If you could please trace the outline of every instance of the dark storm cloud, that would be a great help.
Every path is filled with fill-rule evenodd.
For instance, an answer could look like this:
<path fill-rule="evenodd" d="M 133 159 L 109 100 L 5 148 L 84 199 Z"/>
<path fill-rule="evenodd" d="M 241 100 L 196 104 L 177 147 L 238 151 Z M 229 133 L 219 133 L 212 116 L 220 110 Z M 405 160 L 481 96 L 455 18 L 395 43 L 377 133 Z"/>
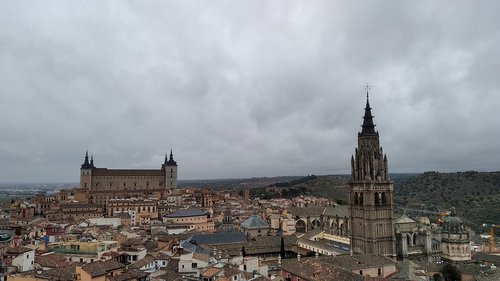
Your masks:
<path fill-rule="evenodd" d="M 204 178 L 349 173 L 349 160 L 355 146 L 365 100 L 363 87 L 367 82 L 372 85 L 371 104 L 384 149 L 388 154 L 392 172 L 476 170 L 499 170 L 498 111 L 500 104 L 497 75 L 500 63 L 498 3 L 494 1 L 469 2 L 399 1 L 356 2 L 350 1 L 299 2 L 295 1 L 218 1 L 209 3 L 190 1 L 46 1 L 42 2 L 3 1 L 0 12 L 0 181 L 78 181 L 78 169 L 86 148 L 94 155 L 97 166 L 115 168 L 155 168 L 161 165 L 164 156 L 172 147 L 180 167 L 180 178 Z"/>

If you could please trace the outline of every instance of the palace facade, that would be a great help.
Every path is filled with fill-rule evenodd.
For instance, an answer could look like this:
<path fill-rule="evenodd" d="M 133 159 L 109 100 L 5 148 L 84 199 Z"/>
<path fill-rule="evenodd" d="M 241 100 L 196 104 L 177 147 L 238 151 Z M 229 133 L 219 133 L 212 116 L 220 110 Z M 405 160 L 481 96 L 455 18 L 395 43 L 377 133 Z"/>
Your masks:
<path fill-rule="evenodd" d="M 165 160 L 160 169 L 118 169 L 98 168 L 94 166 L 94 160 L 92 155 L 90 159 L 87 151 L 85 158 L 80 170 L 80 188 L 74 198 L 81 202 L 85 202 L 97 204 L 105 207 L 109 200 L 114 199 L 141 198 L 154 198 L 159 200 L 177 188 L 177 163 L 173 158 L 173 154 L 171 150 L 169 157 L 166 155 Z"/>

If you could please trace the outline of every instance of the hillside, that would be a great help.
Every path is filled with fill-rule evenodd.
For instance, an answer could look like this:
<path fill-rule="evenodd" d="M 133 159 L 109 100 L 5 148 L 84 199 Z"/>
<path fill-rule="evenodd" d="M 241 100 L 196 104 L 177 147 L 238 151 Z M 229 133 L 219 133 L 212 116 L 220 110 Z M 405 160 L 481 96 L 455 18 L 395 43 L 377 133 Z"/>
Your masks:
<path fill-rule="evenodd" d="M 346 184 L 348 177 L 347 175 L 338 175 L 316 176 L 313 175 L 291 181 L 274 183 L 269 185 L 251 189 L 250 194 L 253 198 L 258 197 L 262 199 L 277 198 L 277 197 L 290 198 L 300 195 L 312 195 L 332 199 L 339 202 L 347 203 L 348 197 L 348 190 Z"/>
<path fill-rule="evenodd" d="M 483 223 L 489 223 L 500 224 L 500 172 L 481 172 L 467 171 L 469 172 L 448 173 L 428 172 L 421 174 L 391 174 L 395 187 L 395 200 L 396 208 L 406 210 L 410 212 L 423 214 L 436 213 L 442 210 L 448 210 L 452 207 L 456 208 L 459 215 L 469 223 L 479 226 Z M 250 193 L 252 197 L 267 198 L 283 197 L 290 198 L 302 194 L 309 194 L 329 198 L 335 201 L 345 203 L 348 198 L 348 192 L 347 183 L 349 179 L 349 175 L 329 175 L 325 176 L 310 176 L 300 179 L 271 184 L 251 189 Z"/>
<path fill-rule="evenodd" d="M 404 179 L 395 179 L 395 197 L 397 206 L 409 208 L 433 210 L 443 209 L 448 210 L 452 207 L 456 208 L 459 215 L 479 225 L 483 223 L 491 223 L 500 224 L 500 172 L 483 172 L 467 171 L 469 172 L 448 173 L 428 172 L 415 176 Z"/>
<path fill-rule="evenodd" d="M 266 186 L 267 185 L 282 182 L 287 182 L 302 178 L 302 176 L 282 176 L 278 177 L 262 177 L 246 178 L 224 179 L 216 179 L 194 180 L 178 180 L 178 188 L 185 188 L 192 187 L 196 188 L 205 187 L 209 187 L 215 190 L 224 190 L 239 189 L 247 187 L 250 188 Z"/>

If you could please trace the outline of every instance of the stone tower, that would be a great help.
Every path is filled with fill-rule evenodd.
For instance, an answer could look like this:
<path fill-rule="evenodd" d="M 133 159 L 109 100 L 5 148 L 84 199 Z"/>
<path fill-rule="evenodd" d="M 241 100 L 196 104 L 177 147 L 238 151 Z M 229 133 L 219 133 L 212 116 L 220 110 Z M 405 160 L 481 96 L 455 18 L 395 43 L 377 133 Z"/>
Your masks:
<path fill-rule="evenodd" d="M 355 154 L 351 157 L 351 179 L 349 183 L 349 191 L 350 197 L 349 208 L 349 212 L 351 220 L 351 230 L 350 234 L 352 250 L 357 253 L 376 254 L 380 254 L 388 256 L 395 256 L 396 252 L 395 246 L 394 223 L 393 219 L 394 197 L 394 190 L 393 183 L 389 177 L 387 158 L 379 144 L 379 134 L 375 127 L 367 93 L 367 98 L 362 128 L 361 132 L 358 133 L 358 146 L 355 150 Z"/>
<path fill-rule="evenodd" d="M 173 158 L 173 154 L 171 149 L 170 156 L 170 157 L 165 156 L 165 161 L 163 165 L 162 164 L 162 169 L 164 169 L 166 174 L 165 183 L 167 191 L 168 190 L 176 189 L 177 187 L 177 163 Z"/>
<path fill-rule="evenodd" d="M 93 161 L 93 157 L 92 156 L 90 161 L 89 163 L 88 150 L 85 155 L 84 162 L 81 166 L 80 177 L 80 188 L 85 188 L 90 190 L 92 187 L 92 171 L 94 167 Z"/>

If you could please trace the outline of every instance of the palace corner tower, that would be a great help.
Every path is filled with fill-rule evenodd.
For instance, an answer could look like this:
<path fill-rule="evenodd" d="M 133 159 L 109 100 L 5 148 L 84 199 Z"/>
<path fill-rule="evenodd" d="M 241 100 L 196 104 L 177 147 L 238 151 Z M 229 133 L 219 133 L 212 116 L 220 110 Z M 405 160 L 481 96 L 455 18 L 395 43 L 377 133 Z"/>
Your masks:
<path fill-rule="evenodd" d="M 393 216 L 394 200 L 394 189 L 393 182 L 389 179 L 388 163 L 387 158 L 384 154 L 379 142 L 379 133 L 375 129 L 371 109 L 367 94 L 367 99 L 363 121 L 362 130 L 358 134 L 358 146 L 355 150 L 355 154 L 351 157 L 351 179 L 349 183 L 349 212 L 351 220 L 351 230 L 350 234 L 352 251 L 356 253 L 375 254 L 380 254 L 388 256 L 395 256 L 395 241 Z"/>

